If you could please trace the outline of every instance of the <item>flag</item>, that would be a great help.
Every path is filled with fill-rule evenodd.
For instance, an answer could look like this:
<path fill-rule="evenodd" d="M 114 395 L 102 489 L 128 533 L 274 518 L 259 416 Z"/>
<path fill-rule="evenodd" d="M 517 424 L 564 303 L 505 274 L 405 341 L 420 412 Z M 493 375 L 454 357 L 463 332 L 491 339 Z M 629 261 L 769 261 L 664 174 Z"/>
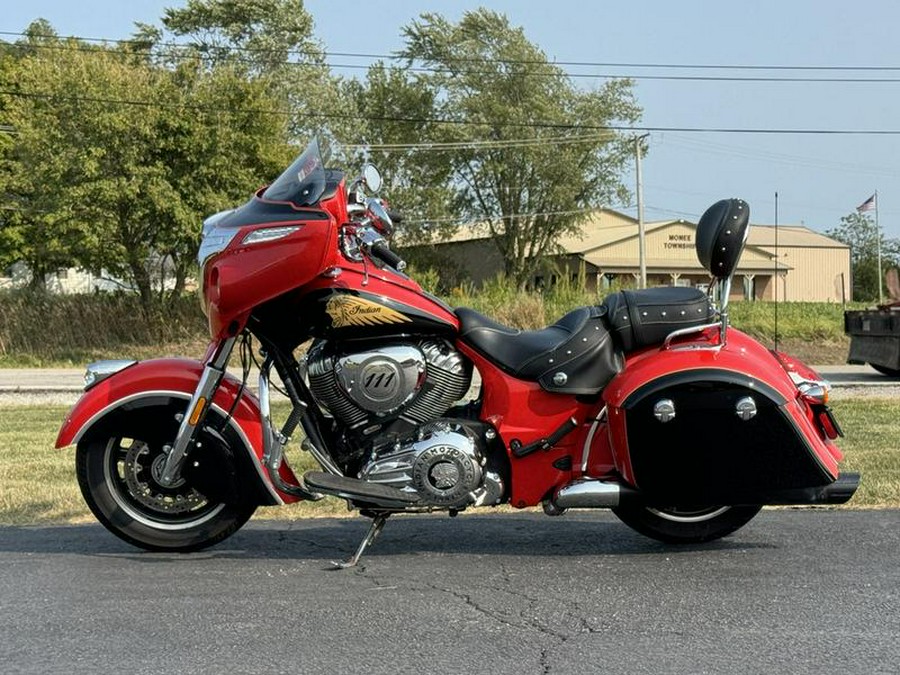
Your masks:
<path fill-rule="evenodd" d="M 866 212 L 872 210 L 876 208 L 876 195 L 874 194 L 866 200 L 860 205 L 856 209 L 858 213 Z"/>

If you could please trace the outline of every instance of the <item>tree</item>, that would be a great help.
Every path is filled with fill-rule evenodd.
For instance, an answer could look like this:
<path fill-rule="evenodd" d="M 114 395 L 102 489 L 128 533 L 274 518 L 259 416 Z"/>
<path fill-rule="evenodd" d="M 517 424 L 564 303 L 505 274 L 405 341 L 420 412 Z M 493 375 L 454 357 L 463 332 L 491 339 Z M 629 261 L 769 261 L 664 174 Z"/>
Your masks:
<path fill-rule="evenodd" d="M 22 131 L 16 123 L 14 96 L 0 96 L 0 201 L 0 270 L 20 260 L 27 265 L 31 273 L 31 288 L 44 289 L 46 275 L 72 263 L 71 243 L 74 230 L 59 211 L 50 206 L 57 195 L 45 185 L 34 185 L 22 171 L 19 161 L 22 150 Z M 36 54 L 42 46 L 58 41 L 52 28 L 45 20 L 36 20 L 26 30 L 24 39 L 16 44 L 2 43 L 0 51 L 0 88 L 5 92 L 17 92 L 20 88 L 18 72 L 23 60 Z"/>
<path fill-rule="evenodd" d="M 454 213 L 454 192 L 452 188 L 452 168 L 441 153 L 425 148 L 402 148 L 413 140 L 437 138 L 441 135 L 437 124 L 427 121 L 435 116 L 436 91 L 425 82 L 396 67 L 389 68 L 379 61 L 368 70 L 365 82 L 351 81 L 345 84 L 346 95 L 353 100 L 360 115 L 367 120 L 366 127 L 359 138 L 377 147 L 365 152 L 365 158 L 376 165 L 385 178 L 382 191 L 404 216 L 403 223 L 398 226 L 398 244 L 426 244 L 434 238 L 451 233 L 458 219 L 458 213 Z M 397 149 L 378 149 L 392 144 Z"/>
<path fill-rule="evenodd" d="M 406 44 L 401 53 L 407 60 L 406 87 L 412 91 L 427 88 L 432 111 L 416 134 L 408 126 L 401 130 L 406 141 L 434 141 L 435 147 L 408 151 L 408 166 L 430 154 L 432 163 L 444 165 L 453 197 L 452 205 L 458 217 L 482 223 L 504 257 L 507 276 L 523 288 L 544 256 L 553 251 L 561 235 L 578 231 L 589 210 L 613 200 L 624 200 L 628 194 L 619 177 L 631 157 L 631 140 L 609 129 L 613 125 L 638 121 L 641 111 L 633 99 L 630 80 L 613 80 L 591 92 L 575 88 L 563 70 L 549 62 L 545 54 L 501 14 L 481 9 L 466 14 L 455 24 L 437 14 L 425 14 L 404 29 Z M 370 120 L 370 141 L 395 138 L 393 120 Z M 418 106 L 417 114 L 425 114 L 424 106 Z M 391 107 L 391 116 L 401 112 Z"/>
<path fill-rule="evenodd" d="M 330 72 L 322 45 L 313 35 L 313 19 L 300 0 L 189 0 L 184 7 L 166 8 L 160 28 L 138 23 L 137 44 L 159 51 L 161 58 L 170 60 L 183 58 L 186 51 L 197 55 L 210 70 L 226 64 L 249 80 L 264 83 L 276 103 L 272 108 L 288 119 L 291 137 L 303 144 L 313 134 L 319 134 L 323 140 L 353 136 L 359 129 L 351 103 L 340 91 L 340 80 Z M 185 48 L 176 48 L 164 41 L 165 31 L 189 41 Z"/>
<path fill-rule="evenodd" d="M 138 290 L 144 308 L 149 310 L 156 298 L 165 295 L 160 281 L 168 267 L 175 271 L 175 293 L 180 292 L 197 250 L 201 218 L 245 199 L 250 191 L 278 172 L 287 160 L 284 116 L 258 114 L 274 105 L 263 83 L 250 82 L 227 65 L 210 71 L 187 59 L 170 68 L 155 65 L 129 47 L 113 49 L 93 47 L 69 39 L 53 45 L 53 49 L 36 48 L 18 62 L 15 72 L 16 95 L 6 97 L 7 112 L 16 132 L 13 150 L 6 154 L 3 175 L 16 177 L 7 183 L 23 213 L 39 219 L 44 228 L 36 242 L 60 242 L 65 259 L 43 258 L 58 266 L 76 264 L 92 270 L 106 269 Z M 22 232 L 34 232 L 34 223 L 23 222 Z M 29 252 L 20 242 L 20 255 Z"/>
<path fill-rule="evenodd" d="M 853 212 L 841 218 L 840 225 L 826 232 L 827 235 L 849 246 L 851 253 L 851 266 L 853 282 L 853 300 L 862 301 L 871 301 L 879 297 L 878 259 L 879 241 L 882 260 L 882 274 L 890 268 L 900 266 L 900 240 L 885 237 L 882 231 L 876 228 L 874 221 L 866 215 L 857 212 Z"/>

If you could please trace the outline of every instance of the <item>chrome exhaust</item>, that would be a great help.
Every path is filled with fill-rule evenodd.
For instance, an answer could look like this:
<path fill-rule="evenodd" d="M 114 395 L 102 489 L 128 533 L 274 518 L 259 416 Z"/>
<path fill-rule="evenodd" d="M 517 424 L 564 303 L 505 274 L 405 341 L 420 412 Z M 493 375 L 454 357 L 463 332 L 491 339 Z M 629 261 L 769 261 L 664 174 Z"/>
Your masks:
<path fill-rule="evenodd" d="M 551 499 L 544 501 L 544 510 L 549 515 L 560 515 L 570 508 L 613 508 L 619 506 L 623 501 L 633 499 L 639 493 L 631 488 L 617 483 L 592 479 L 578 479 L 558 489 Z"/>

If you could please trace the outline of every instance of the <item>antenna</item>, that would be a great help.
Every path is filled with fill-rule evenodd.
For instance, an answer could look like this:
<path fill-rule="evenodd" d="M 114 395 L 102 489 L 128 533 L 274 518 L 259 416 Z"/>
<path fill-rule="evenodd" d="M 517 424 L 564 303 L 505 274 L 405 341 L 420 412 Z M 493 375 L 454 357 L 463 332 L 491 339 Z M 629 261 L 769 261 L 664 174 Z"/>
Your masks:
<path fill-rule="evenodd" d="M 774 346 L 776 352 L 778 349 L 778 262 L 778 192 L 776 191 L 774 195 L 775 219 L 774 231 L 775 267 L 773 279 L 774 281 L 774 298 L 775 302 L 774 309 L 774 323 L 775 327 Z"/>

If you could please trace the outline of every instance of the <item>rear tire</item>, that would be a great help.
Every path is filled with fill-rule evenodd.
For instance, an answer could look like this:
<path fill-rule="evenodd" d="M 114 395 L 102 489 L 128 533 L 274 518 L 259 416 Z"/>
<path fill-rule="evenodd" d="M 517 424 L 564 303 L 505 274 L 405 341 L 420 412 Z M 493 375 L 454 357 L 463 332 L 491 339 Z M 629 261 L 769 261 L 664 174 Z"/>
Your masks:
<path fill-rule="evenodd" d="M 712 506 L 681 508 L 626 505 L 614 508 L 613 511 L 620 520 L 639 533 L 665 543 L 682 544 L 700 543 L 725 537 L 742 527 L 761 511 L 761 505 L 737 506 Z"/>
<path fill-rule="evenodd" d="M 172 487 L 165 488 L 156 480 L 165 458 L 162 446 L 173 441 L 178 425 L 174 414 L 185 406 L 183 401 L 171 401 L 119 412 L 102 430 L 79 442 L 76 453 L 76 473 L 83 497 L 96 518 L 111 532 L 128 543 L 152 551 L 188 552 L 202 549 L 222 541 L 238 530 L 254 513 L 257 505 L 234 495 L 226 499 L 208 497 L 183 477 Z M 221 435 L 204 432 L 202 438 L 204 444 L 226 443 Z"/>

